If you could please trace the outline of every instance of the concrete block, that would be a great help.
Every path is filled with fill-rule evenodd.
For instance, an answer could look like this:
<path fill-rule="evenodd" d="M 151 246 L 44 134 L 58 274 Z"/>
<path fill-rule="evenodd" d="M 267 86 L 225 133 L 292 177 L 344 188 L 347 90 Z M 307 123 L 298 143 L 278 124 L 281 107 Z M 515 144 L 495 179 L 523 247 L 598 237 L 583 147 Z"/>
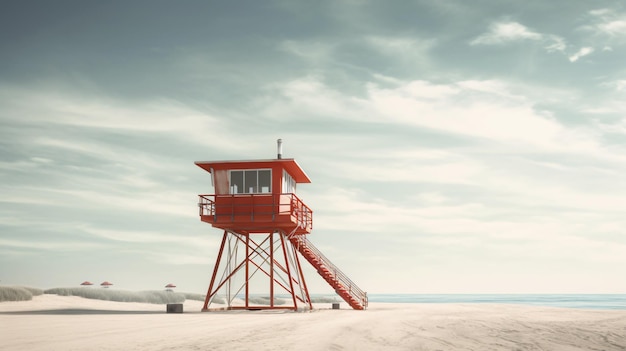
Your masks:
<path fill-rule="evenodd" d="M 183 304 L 167 304 L 167 313 L 183 313 Z"/>

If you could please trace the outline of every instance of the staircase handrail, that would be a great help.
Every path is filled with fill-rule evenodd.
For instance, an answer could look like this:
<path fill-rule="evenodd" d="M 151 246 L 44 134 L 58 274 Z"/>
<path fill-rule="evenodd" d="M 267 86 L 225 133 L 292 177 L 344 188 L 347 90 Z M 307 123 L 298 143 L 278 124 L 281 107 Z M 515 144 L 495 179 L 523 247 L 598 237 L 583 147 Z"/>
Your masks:
<path fill-rule="evenodd" d="M 352 296 L 356 298 L 364 306 L 362 307 L 367 307 L 367 293 L 362 290 L 336 266 L 318 249 L 309 241 L 302 235 L 297 235 L 297 237 L 299 244 L 307 248 L 322 260 L 324 264 L 328 266 L 332 271 L 337 279 L 345 286 L 349 288 L 348 290 Z"/>

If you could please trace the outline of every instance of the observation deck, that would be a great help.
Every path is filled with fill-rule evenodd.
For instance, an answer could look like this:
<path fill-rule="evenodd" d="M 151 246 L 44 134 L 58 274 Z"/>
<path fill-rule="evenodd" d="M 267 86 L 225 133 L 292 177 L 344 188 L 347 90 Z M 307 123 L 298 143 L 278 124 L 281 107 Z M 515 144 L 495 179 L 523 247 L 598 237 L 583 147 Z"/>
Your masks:
<path fill-rule="evenodd" d="M 214 227 L 245 234 L 252 233 L 263 233 L 277 231 L 283 231 L 289 234 L 309 234 L 312 229 L 312 210 L 293 193 L 283 193 L 273 194 L 255 194 L 199 195 L 199 213 L 202 221 L 210 224 Z"/>

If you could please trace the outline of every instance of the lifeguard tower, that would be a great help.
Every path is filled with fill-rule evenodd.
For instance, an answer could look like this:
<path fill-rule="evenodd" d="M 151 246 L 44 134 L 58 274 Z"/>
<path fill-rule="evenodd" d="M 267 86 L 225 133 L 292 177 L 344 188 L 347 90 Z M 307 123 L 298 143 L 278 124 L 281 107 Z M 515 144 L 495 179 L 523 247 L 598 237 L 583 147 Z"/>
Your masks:
<path fill-rule="evenodd" d="M 295 193 L 297 184 L 311 181 L 294 159 L 282 159 L 282 142 L 279 138 L 277 159 L 234 161 L 199 161 L 194 163 L 210 173 L 215 195 L 199 195 L 199 212 L 201 220 L 224 231 L 202 311 L 248 309 L 288 309 L 293 310 L 312 309 L 312 304 L 303 274 L 298 253 L 303 256 L 352 308 L 363 311 L 367 306 L 367 295 L 306 239 L 313 227 L 313 212 Z M 252 286 L 269 291 L 265 296 L 254 296 L 251 292 Z M 288 303 L 280 304 L 276 296 L 287 297 Z M 212 309 L 212 303 L 222 305 Z"/>

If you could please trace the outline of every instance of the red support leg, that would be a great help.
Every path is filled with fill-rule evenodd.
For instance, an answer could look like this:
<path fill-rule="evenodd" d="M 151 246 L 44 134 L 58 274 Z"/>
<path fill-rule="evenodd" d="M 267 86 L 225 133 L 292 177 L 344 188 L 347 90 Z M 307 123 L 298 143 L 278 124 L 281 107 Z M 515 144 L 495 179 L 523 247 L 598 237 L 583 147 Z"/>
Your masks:
<path fill-rule="evenodd" d="M 283 255 L 286 263 L 287 273 L 287 274 L 289 278 L 289 286 L 294 308 L 294 310 L 297 310 L 297 306 L 296 295 L 294 289 L 293 281 L 290 268 L 289 260 L 285 244 L 284 235 L 283 236 L 281 232 L 281 237 L 280 235 L 282 245 Z"/>
<path fill-rule="evenodd" d="M 219 266 L 227 237 L 228 233 L 227 231 L 224 231 L 224 233 L 219 252 L 217 257 L 212 276 L 205 300 L 204 305 L 202 310 L 207 312 L 209 302 L 212 297 L 214 293 L 213 294 L 212 290 L 217 273 Z"/>
<path fill-rule="evenodd" d="M 245 307 L 248 308 L 249 306 L 249 284 L 247 284 L 248 281 L 249 282 L 250 277 L 249 273 L 250 251 L 250 238 L 249 234 L 247 235 L 246 236 L 246 250 L 245 255 L 246 253 L 245 274 L 246 283 L 245 287 Z"/>
<path fill-rule="evenodd" d="M 270 283 L 270 308 L 274 308 L 274 259 L 273 238 L 273 234 L 275 233 L 270 233 L 269 235 L 270 241 L 269 239 L 269 243 L 270 261 L 269 259 L 270 269 L 269 268 L 270 275 L 269 279 Z"/>
<path fill-rule="evenodd" d="M 296 249 L 282 231 L 275 231 L 264 233 L 238 233 L 225 231 L 213 272 L 203 311 L 208 311 L 211 304 L 218 293 L 222 293 L 226 290 L 228 309 L 236 310 L 247 309 L 283 309 L 298 310 L 299 304 L 306 304 L 304 308 L 312 308 L 309 295 Z M 254 290 L 267 285 L 266 277 L 269 281 L 269 303 L 251 303 L 250 295 Z M 283 293 L 289 294 L 292 305 L 288 303 L 283 306 L 275 304 L 277 288 Z M 240 303 L 234 302 L 240 293 L 246 295 Z M 245 255 L 237 256 L 237 252 L 242 249 L 245 244 Z M 223 272 L 218 278 L 218 271 Z"/>
<path fill-rule="evenodd" d="M 295 252 L 295 246 L 294 249 L 294 256 L 299 273 L 301 278 L 301 282 L 304 292 L 306 299 L 309 305 L 309 309 L 313 309 L 312 303 L 308 290 L 304 277 L 299 259 L 297 252 Z"/>

